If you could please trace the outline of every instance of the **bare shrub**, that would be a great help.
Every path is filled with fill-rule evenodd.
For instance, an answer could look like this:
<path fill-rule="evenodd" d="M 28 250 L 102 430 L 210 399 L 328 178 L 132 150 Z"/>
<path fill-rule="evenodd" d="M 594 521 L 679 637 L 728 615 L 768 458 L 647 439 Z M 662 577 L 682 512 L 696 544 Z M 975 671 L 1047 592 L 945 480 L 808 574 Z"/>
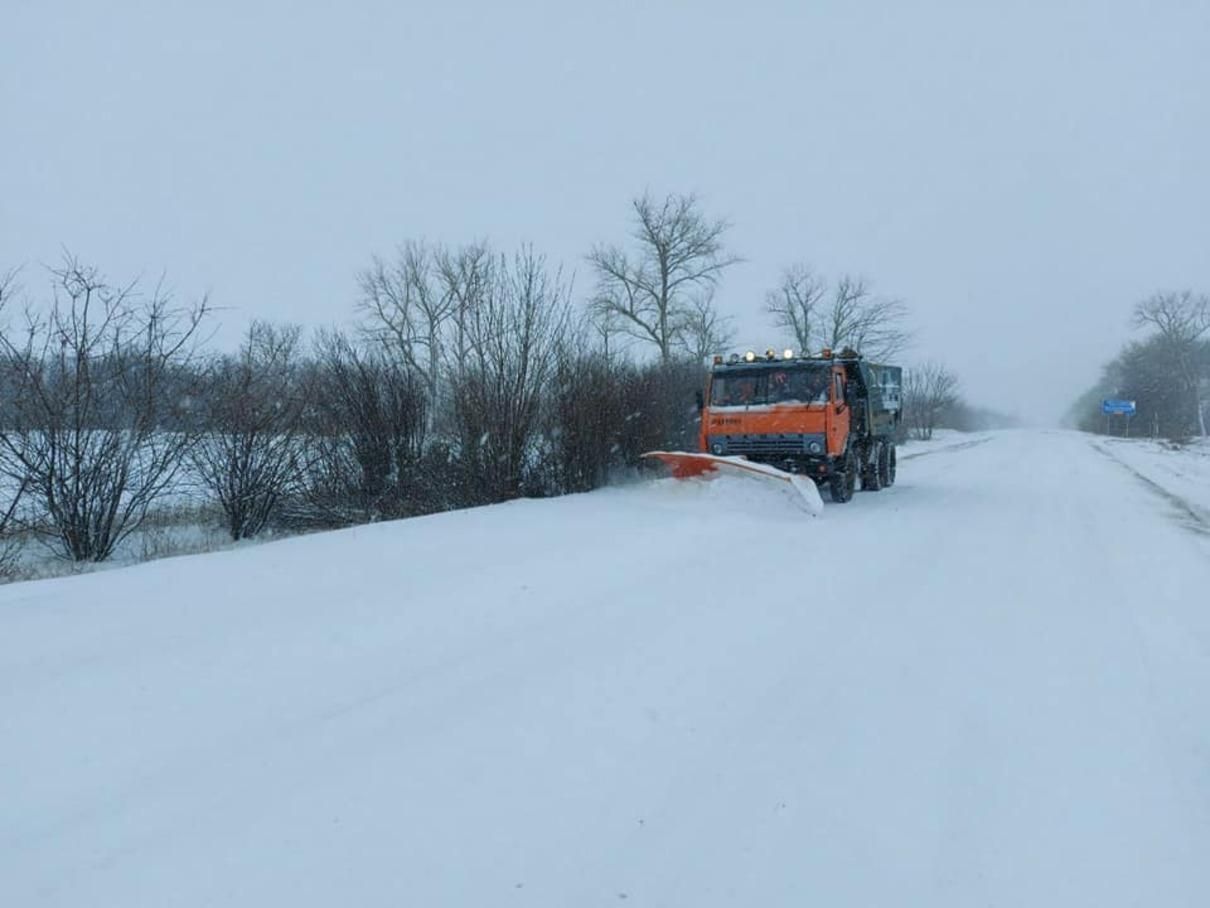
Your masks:
<path fill-rule="evenodd" d="M 930 440 L 943 414 L 959 403 L 958 380 L 954 373 L 939 363 L 930 361 L 905 371 L 903 390 L 903 407 L 904 423 L 908 426 L 912 436 L 920 440 Z"/>
<path fill-rule="evenodd" d="M 11 422 L 0 431 L 0 471 L 26 487 L 47 520 L 29 524 L 61 555 L 75 561 L 103 561 L 142 522 L 153 503 L 170 490 L 198 434 L 187 410 L 192 397 L 197 333 L 208 312 L 207 300 L 179 308 L 160 285 L 144 298 L 135 284 L 113 286 L 97 271 L 67 254 L 61 267 L 51 269 L 53 297 L 45 306 L 26 306 L 21 333 L 0 333 L 0 364 L 12 385 Z"/>
<path fill-rule="evenodd" d="M 214 365 L 205 389 L 206 427 L 191 455 L 196 476 L 219 502 L 228 534 L 236 541 L 258 535 L 268 523 L 285 497 L 294 491 L 300 479 L 301 457 L 299 433 L 306 390 L 301 383 L 297 359 L 300 331 L 297 327 L 278 328 L 263 322 L 253 322 L 237 356 L 224 358 Z"/>
<path fill-rule="evenodd" d="M 427 402 L 424 378 L 374 343 L 363 348 L 339 333 L 323 335 L 318 343 L 307 385 L 310 397 L 302 425 L 305 464 L 302 484 L 283 514 L 286 525 L 309 528 L 334 527 L 424 512 L 429 491 L 417 482 L 418 467 L 425 453 Z"/>
<path fill-rule="evenodd" d="M 588 491 L 605 484 L 610 473 L 620 462 L 619 438 L 626 414 L 621 392 L 623 380 L 632 367 L 611 360 L 607 352 L 590 348 L 584 341 L 589 327 L 582 327 L 561 344 L 558 352 L 548 405 L 545 435 L 549 443 L 548 452 L 551 490 L 559 493 Z"/>
<path fill-rule="evenodd" d="M 453 395 L 452 415 L 463 486 L 476 502 L 503 501 L 523 494 L 525 470 L 532 462 L 542 405 L 556 370 L 556 355 L 569 324 L 568 289 L 559 271 L 550 272 L 543 257 L 526 248 L 509 260 L 501 255 L 490 290 L 465 321 L 467 356 L 451 379 Z"/>

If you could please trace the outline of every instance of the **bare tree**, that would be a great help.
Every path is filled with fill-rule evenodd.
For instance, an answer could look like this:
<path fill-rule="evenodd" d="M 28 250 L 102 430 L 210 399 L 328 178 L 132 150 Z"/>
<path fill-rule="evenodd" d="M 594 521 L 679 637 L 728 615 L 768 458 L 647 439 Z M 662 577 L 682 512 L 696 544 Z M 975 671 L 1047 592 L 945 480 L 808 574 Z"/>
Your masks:
<path fill-rule="evenodd" d="M 447 322 L 460 311 L 460 302 L 447 281 L 438 279 L 446 276 L 444 257 L 421 242 L 407 242 L 399 248 L 394 261 L 387 262 L 375 257 L 371 267 L 360 275 L 361 307 L 371 316 L 370 334 L 386 347 L 402 357 L 412 371 L 423 376 L 429 400 L 435 400 L 439 388 L 441 363 Z"/>
<path fill-rule="evenodd" d="M 186 410 L 196 391 L 194 363 L 198 330 L 209 310 L 205 299 L 189 307 L 176 307 L 161 285 L 147 298 L 141 297 L 135 284 L 111 286 L 97 270 L 66 254 L 62 266 L 52 270 L 54 297 L 43 310 L 28 305 L 20 338 L 0 333 L 0 366 L 13 384 L 12 421 L 0 431 L 0 469 L 12 479 L 25 483 L 47 518 L 32 527 L 66 557 L 79 561 L 103 561 L 142 523 L 154 501 L 170 489 L 197 438 L 196 424 Z"/>
<path fill-rule="evenodd" d="M 822 336 L 824 346 L 836 349 L 854 345 L 853 336 L 862 323 L 864 308 L 871 294 L 864 278 L 847 274 L 840 277 L 834 287 L 829 305 L 825 314 Z"/>
<path fill-rule="evenodd" d="M 590 335 L 603 356 L 606 363 L 611 364 L 617 361 L 618 357 L 627 346 L 627 341 L 633 339 L 618 329 L 618 319 L 617 314 L 610 311 L 590 310 L 588 324 L 591 329 Z"/>
<path fill-rule="evenodd" d="M 693 297 L 688 306 L 684 316 L 682 334 L 678 344 L 688 358 L 700 363 L 713 353 L 720 353 L 734 341 L 734 332 L 731 319 L 720 315 L 714 305 L 712 291 Z"/>
<path fill-rule="evenodd" d="M 0 508 L 3 512 L 0 516 L 0 577 L 9 578 L 14 576 L 22 547 L 22 539 L 17 529 L 17 511 L 28 487 L 28 476 L 19 477 L 0 475 Z M 18 290 L 16 268 L 5 272 L 0 272 L 0 312 L 6 303 Z M 11 410 L 11 402 L 14 396 L 9 376 L 0 374 L 0 392 L 4 399 L 0 401 L 0 420 L 7 424 Z"/>
<path fill-rule="evenodd" d="M 260 321 L 253 323 L 237 356 L 216 363 L 205 393 L 207 409 L 206 428 L 191 456 L 198 479 L 214 494 L 222 508 L 232 540 L 254 537 L 264 528 L 284 498 L 294 490 L 300 478 L 300 449 L 298 436 L 304 401 L 297 362 L 300 328 L 293 326 L 278 328 Z"/>
<path fill-rule="evenodd" d="M 470 313 L 466 324 L 468 352 L 462 373 L 453 378 L 454 415 L 466 484 L 478 488 L 476 497 L 483 501 L 505 500 L 521 495 L 544 400 L 557 365 L 557 352 L 569 324 L 568 290 L 559 271 L 549 272 L 544 259 L 526 247 L 509 261 L 501 257 L 495 269 L 495 280 L 479 306 Z"/>
<path fill-rule="evenodd" d="M 469 318 L 479 307 L 493 284 L 496 260 L 489 246 L 482 241 L 452 250 L 440 248 L 436 251 L 436 265 L 445 298 L 450 301 L 454 326 L 453 336 L 447 347 L 455 371 L 459 371 L 467 353 L 466 326 Z"/>
<path fill-rule="evenodd" d="M 814 349 L 817 334 L 821 329 L 822 317 L 820 310 L 827 291 L 826 281 L 806 264 L 798 263 L 784 269 L 778 288 L 766 293 L 766 311 L 773 316 L 776 326 L 790 335 L 799 350 L 808 351 Z"/>
<path fill-rule="evenodd" d="M 857 318 L 848 333 L 844 344 L 862 352 L 869 359 L 880 362 L 890 362 L 899 356 L 909 344 L 911 335 L 904 327 L 907 311 L 905 304 L 900 300 L 894 298 L 870 297 L 865 301 Z"/>
<path fill-rule="evenodd" d="M 792 335 L 798 348 L 806 351 L 824 347 L 837 350 L 851 348 L 876 361 L 891 361 L 903 352 L 910 340 L 910 334 L 905 327 L 907 308 L 901 300 L 874 295 L 865 278 L 848 274 L 841 276 L 830 289 L 825 279 L 806 265 L 797 264 L 785 269 L 778 288 L 766 294 L 766 311 L 772 316 L 777 327 Z"/>
<path fill-rule="evenodd" d="M 922 440 L 931 439 L 940 417 L 947 410 L 955 406 L 959 400 L 958 389 L 958 380 L 955 374 L 946 367 L 936 362 L 930 361 L 905 371 L 903 387 L 903 411 L 905 420 L 915 437 Z"/>
<path fill-rule="evenodd" d="M 1171 365 L 1193 409 L 1199 432 L 1204 438 L 1207 434 L 1205 416 L 1201 396 L 1201 383 L 1203 376 L 1198 364 L 1198 346 L 1201 339 L 1210 329 L 1210 297 L 1185 290 L 1180 292 L 1158 292 L 1135 306 L 1134 315 L 1135 326 L 1153 328 L 1161 340 L 1171 361 Z"/>
<path fill-rule="evenodd" d="M 19 273 L 19 269 L 13 268 L 6 271 L 0 272 L 0 308 L 18 291 L 17 277 Z"/>
<path fill-rule="evenodd" d="M 661 203 L 646 194 L 632 202 L 635 219 L 632 237 L 637 247 L 630 253 L 619 246 L 596 246 L 588 256 L 597 276 L 597 292 L 592 306 L 600 313 L 615 313 L 620 330 L 655 346 L 662 362 L 668 363 L 682 342 L 692 317 L 694 301 L 708 300 L 724 269 L 740 260 L 725 251 L 723 239 L 729 225 L 725 220 L 709 220 L 702 214 L 698 200 L 692 195 L 668 195 Z"/>
<path fill-rule="evenodd" d="M 6 491 L 5 497 L 7 504 L 3 514 L 0 514 L 0 578 L 12 579 L 17 575 L 24 541 L 19 531 L 19 523 L 16 517 L 18 508 L 21 504 L 27 486 L 24 481 Z"/>
<path fill-rule="evenodd" d="M 823 344 L 834 349 L 851 348 L 876 361 L 890 361 L 902 352 L 910 340 L 910 334 L 903 325 L 908 311 L 901 300 L 876 296 L 865 278 L 846 274 L 837 281 L 824 319 Z"/>

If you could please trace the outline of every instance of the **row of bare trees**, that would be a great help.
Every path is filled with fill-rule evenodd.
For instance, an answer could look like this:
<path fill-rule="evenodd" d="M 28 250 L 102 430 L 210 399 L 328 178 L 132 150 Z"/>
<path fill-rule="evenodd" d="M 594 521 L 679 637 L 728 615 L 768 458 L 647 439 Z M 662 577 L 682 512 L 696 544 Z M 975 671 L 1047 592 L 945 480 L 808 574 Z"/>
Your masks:
<path fill-rule="evenodd" d="M 273 526 L 289 529 L 332 527 L 535 495 L 594 489 L 617 470 L 635 466 L 641 451 L 670 442 L 685 444 L 692 435 L 693 391 L 702 380 L 700 363 L 677 361 L 642 364 L 593 346 L 594 324 L 571 310 L 569 284 L 532 249 L 502 255 L 481 244 L 455 249 L 410 244 L 391 262 L 375 261 L 362 277 L 364 318 L 356 332 L 322 332 L 308 344 L 297 327 L 253 323 L 235 353 L 215 355 L 205 349 L 209 303 L 178 305 L 160 287 L 143 294 L 136 284 L 118 286 L 71 257 L 50 273 L 51 297 L 18 307 L 15 279 L 0 287 L 0 381 L 5 391 L 0 409 L 0 528 L 38 538 L 66 559 L 105 561 L 142 526 L 153 508 L 206 499 L 215 504 L 232 539 L 250 538 Z"/>
<path fill-rule="evenodd" d="M 731 319 L 717 312 L 714 293 L 725 270 L 743 260 L 728 250 L 724 239 L 730 226 L 726 220 L 708 218 L 702 213 L 699 200 L 690 195 L 670 195 L 661 201 L 645 195 L 632 201 L 633 221 L 630 244 L 596 245 L 588 257 L 597 281 L 591 307 L 606 350 L 615 334 L 652 346 L 662 363 L 669 363 L 679 356 L 700 360 L 712 353 L 722 352 L 735 336 Z M 808 265 L 796 262 L 783 271 L 777 287 L 766 294 L 765 309 L 777 329 L 800 350 L 850 347 L 877 361 L 893 361 L 906 350 L 912 338 L 907 326 L 908 307 L 901 299 L 879 295 L 865 277 L 846 273 L 832 282 Z"/>
<path fill-rule="evenodd" d="M 765 309 L 779 329 L 791 338 L 798 349 L 811 350 L 852 348 L 873 361 L 895 363 L 911 344 L 911 332 L 906 328 L 908 309 L 901 299 L 879 295 L 865 278 L 846 273 L 831 281 L 804 263 L 796 263 L 783 270 L 778 287 L 766 294 Z M 958 378 L 952 370 L 940 362 L 928 360 L 905 369 L 902 398 L 904 435 L 928 441 L 938 427 L 967 428 L 977 421 L 960 395 Z"/>
<path fill-rule="evenodd" d="M 707 217 L 693 195 L 643 196 L 632 201 L 632 231 L 627 243 L 598 245 L 587 254 L 596 282 L 587 308 L 573 307 L 570 280 L 531 247 L 504 254 L 483 242 L 451 247 L 410 241 L 358 274 L 359 323 L 353 331 L 326 331 L 307 341 L 298 327 L 253 323 L 236 352 L 218 355 L 208 349 L 211 309 L 207 299 L 181 304 L 163 287 L 111 284 L 100 272 L 70 256 L 49 272 L 49 295 L 23 295 L 13 273 L 0 280 L 0 490 L 0 531 L 18 528 L 76 561 L 105 561 L 143 524 L 153 507 L 204 497 L 215 504 L 232 539 L 255 537 L 269 527 L 332 527 L 535 495 L 592 489 L 635 463 L 644 449 L 691 444 L 705 357 L 729 344 L 733 326 L 715 307 L 715 292 L 725 271 L 740 260 L 726 245 L 727 221 Z M 862 279 L 844 276 L 831 286 L 802 266 L 788 270 L 768 309 L 802 348 L 857 346 L 877 358 L 894 357 L 907 343 L 902 302 L 876 296 Z M 921 432 L 941 408 L 930 385 L 921 389 Z"/>
<path fill-rule="evenodd" d="M 807 350 L 853 348 L 874 361 L 894 362 L 910 344 L 911 336 L 906 327 L 907 307 L 901 300 L 876 294 L 867 280 L 859 276 L 846 274 L 831 282 L 805 264 L 797 263 L 783 270 L 779 286 L 766 295 L 766 310 L 779 328 L 792 338 L 797 348 Z"/>

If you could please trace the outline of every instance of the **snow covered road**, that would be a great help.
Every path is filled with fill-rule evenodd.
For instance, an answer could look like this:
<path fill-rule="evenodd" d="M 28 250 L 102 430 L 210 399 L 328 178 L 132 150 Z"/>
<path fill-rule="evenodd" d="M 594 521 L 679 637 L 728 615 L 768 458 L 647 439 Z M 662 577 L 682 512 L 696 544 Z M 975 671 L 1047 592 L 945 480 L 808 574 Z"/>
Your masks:
<path fill-rule="evenodd" d="M 810 518 L 752 480 L 650 484 L 551 501 L 521 502 L 72 578 L 0 588 L 0 904 L 18 906 L 350 906 L 1207 905 L 1210 884 L 1210 541 L 1183 523 L 1170 504 L 1080 434 L 1025 431 L 990 435 L 903 461 L 897 486 Z"/>

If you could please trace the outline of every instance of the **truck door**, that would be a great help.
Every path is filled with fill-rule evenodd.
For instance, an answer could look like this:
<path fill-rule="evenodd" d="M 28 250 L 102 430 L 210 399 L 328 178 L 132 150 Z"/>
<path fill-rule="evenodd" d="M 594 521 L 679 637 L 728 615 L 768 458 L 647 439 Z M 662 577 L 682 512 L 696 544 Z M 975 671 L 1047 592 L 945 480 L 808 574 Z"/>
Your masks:
<path fill-rule="evenodd" d="M 832 456 L 838 456 L 843 453 L 850 430 L 851 418 L 850 408 L 845 404 L 845 375 L 842 367 L 834 367 L 827 424 L 827 453 Z"/>

